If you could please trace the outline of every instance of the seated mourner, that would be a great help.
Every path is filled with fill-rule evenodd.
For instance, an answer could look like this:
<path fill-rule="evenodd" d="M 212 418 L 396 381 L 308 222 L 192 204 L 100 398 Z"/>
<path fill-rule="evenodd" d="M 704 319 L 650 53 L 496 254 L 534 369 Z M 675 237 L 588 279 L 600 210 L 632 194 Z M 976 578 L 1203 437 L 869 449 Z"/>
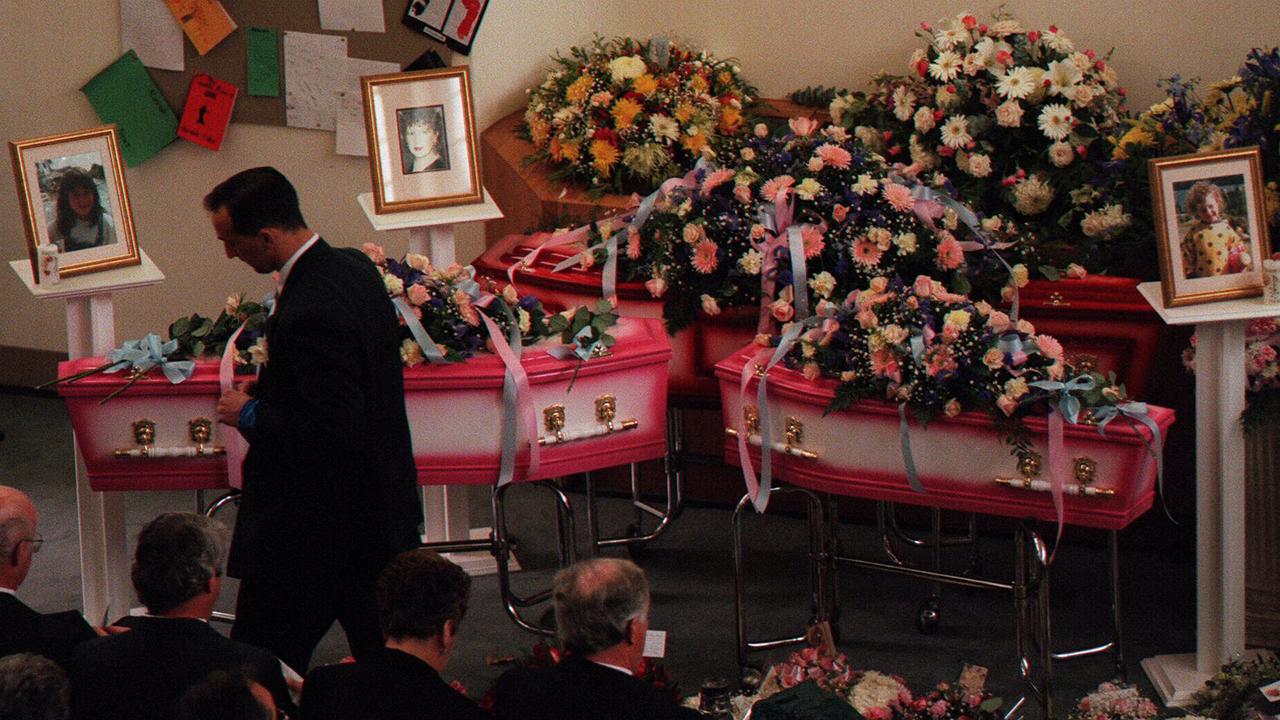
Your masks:
<path fill-rule="evenodd" d="M 304 686 L 302 709 L 303 720 L 340 720 L 350 718 L 372 720 L 397 719 L 468 720 L 488 717 L 474 702 L 447 684 L 439 675 L 448 662 L 457 641 L 459 625 L 466 612 L 471 578 L 458 566 L 429 549 L 405 551 L 391 561 L 378 580 L 377 591 L 380 625 L 386 641 L 383 650 L 357 662 L 317 667 L 309 675 Z"/>
<path fill-rule="evenodd" d="M 190 513 L 164 513 L 147 524 L 140 533 L 130 576 L 139 599 L 148 611 L 146 616 L 124 618 L 119 624 L 131 630 L 78 645 L 71 664 L 72 714 L 79 720 L 120 719 L 140 720 L 172 718 L 178 697 L 216 670 L 241 673 L 267 687 L 279 707 L 291 707 L 280 662 L 264 650 L 225 638 L 207 623 L 220 592 L 227 531 L 218 522 Z"/>
<path fill-rule="evenodd" d="M 649 589 L 643 570 L 628 560 L 600 558 L 581 562 L 559 572 L 554 580 L 554 602 L 559 641 L 568 655 L 559 664 L 546 668 L 515 668 L 502 675 L 495 689 L 494 713 L 498 720 L 531 720 L 571 718 L 586 720 L 654 720 L 701 717 L 696 711 L 674 705 L 653 686 L 633 676 L 641 664 L 648 625 Z"/>

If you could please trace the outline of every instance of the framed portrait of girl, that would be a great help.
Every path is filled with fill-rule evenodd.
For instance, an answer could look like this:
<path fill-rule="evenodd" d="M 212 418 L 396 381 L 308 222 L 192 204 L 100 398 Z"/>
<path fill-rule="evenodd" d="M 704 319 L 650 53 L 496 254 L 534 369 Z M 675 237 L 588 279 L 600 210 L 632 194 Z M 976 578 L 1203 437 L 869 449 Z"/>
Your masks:
<path fill-rule="evenodd" d="M 483 202 L 468 69 L 463 66 L 362 77 L 362 88 L 373 189 L 374 209 L 377 214 Z"/>
<path fill-rule="evenodd" d="M 10 142 L 9 146 L 35 281 L 39 284 L 43 278 L 40 248 L 56 249 L 58 276 L 68 277 L 141 263 L 115 126 L 108 125 L 63 134 Z"/>

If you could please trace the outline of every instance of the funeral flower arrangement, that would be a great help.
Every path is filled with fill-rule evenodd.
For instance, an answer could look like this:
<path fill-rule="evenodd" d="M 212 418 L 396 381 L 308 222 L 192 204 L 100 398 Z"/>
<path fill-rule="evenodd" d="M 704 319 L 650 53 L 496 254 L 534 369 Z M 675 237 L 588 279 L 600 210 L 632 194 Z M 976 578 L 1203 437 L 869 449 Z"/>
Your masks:
<path fill-rule="evenodd" d="M 640 41 L 628 37 L 598 38 L 588 47 L 571 47 L 567 56 L 556 55 L 554 68 L 540 85 L 531 89 L 522 127 L 536 149 L 530 160 L 546 160 L 556 167 L 555 177 L 578 180 L 597 190 L 613 192 L 652 191 L 663 179 L 686 172 L 721 137 L 739 132 L 743 123 L 743 106 L 751 101 L 755 90 L 743 80 L 735 62 L 717 59 L 706 52 L 661 37 Z"/>
<path fill-rule="evenodd" d="M 401 359 L 406 366 L 413 367 L 433 357 L 448 362 L 464 360 L 485 349 L 492 349 L 493 339 L 483 314 L 506 339 L 515 328 L 523 345 L 531 345 L 554 335 L 575 347 L 575 353 L 584 361 L 596 345 L 612 346 L 615 339 L 606 332 L 618 319 L 607 302 L 593 310 L 583 307 L 571 308 L 561 313 L 549 313 L 535 296 L 519 296 L 511 285 L 497 295 L 480 287 L 470 269 L 455 263 L 444 269 L 434 267 L 426 256 L 408 253 L 402 261 L 387 257 L 380 246 L 365 243 L 363 250 L 378 267 L 388 293 L 399 306 L 404 334 L 400 349 Z M 410 325 L 409 317 L 413 317 L 423 334 L 419 335 Z"/>
<path fill-rule="evenodd" d="M 908 172 L 954 186 L 961 199 L 987 216 L 1026 226 L 1037 240 L 1019 247 L 1025 262 L 1052 280 L 1073 261 L 1096 271 L 1107 267 L 1106 239 L 1131 222 L 1126 207 L 1102 202 L 1085 188 L 1109 153 L 1108 137 L 1121 128 L 1124 93 L 1110 64 L 1091 50 L 1080 48 L 1056 26 L 1030 30 L 1008 14 L 998 14 L 988 23 L 966 12 L 934 24 L 922 23 L 917 33 L 925 43 L 910 56 L 906 74 L 880 74 L 873 78 L 871 91 L 838 94 L 830 106 L 833 119 L 851 130 L 890 161 L 903 163 Z"/>
<path fill-rule="evenodd" d="M 1136 687 L 1131 685 L 1119 685 L 1109 682 L 1102 682 L 1095 691 L 1081 698 L 1068 716 L 1068 720 L 1150 720 L 1158 715 L 1158 709 L 1153 701 L 1141 695 Z"/>
<path fill-rule="evenodd" d="M 629 227 L 620 250 L 623 277 L 644 281 L 653 296 L 662 297 L 669 331 L 674 332 L 688 325 L 699 311 L 712 316 L 731 306 L 757 306 L 763 297 L 776 321 L 790 320 L 793 294 L 788 228 L 796 228 L 808 269 L 805 291 L 818 299 L 839 296 L 865 286 L 873 278 L 886 273 L 933 273 L 949 278 L 954 288 L 969 291 L 972 277 L 986 282 L 985 291 L 998 295 L 1001 284 L 1012 282 L 1004 271 L 992 272 L 995 262 L 985 252 L 966 259 L 968 228 L 960 227 L 955 212 L 934 202 L 935 214 L 923 213 L 905 179 L 895 180 L 884 160 L 838 126 L 819 127 L 813 120 L 794 119 L 789 133 L 772 134 L 761 124 L 749 135 L 726 144 L 719 155 L 721 166 L 698 168 L 683 180 L 669 181 L 656 199 L 653 211 L 641 227 Z M 984 223 L 989 238 L 1002 242 L 1017 241 L 999 222 Z M 606 255 L 598 243 L 589 262 L 602 262 Z"/>
<path fill-rule="evenodd" d="M 174 360 L 193 359 L 209 356 L 222 356 L 228 343 L 239 327 L 244 326 L 235 342 L 236 351 L 233 360 L 238 373 L 253 372 L 256 367 L 265 364 L 267 359 L 267 349 L 264 331 L 270 307 L 266 302 L 261 303 L 243 300 L 241 295 L 233 294 L 227 298 L 225 305 L 216 318 L 207 318 L 197 314 L 179 318 L 169 325 L 168 332 L 171 339 L 177 343 L 175 352 L 169 357 Z"/>
<path fill-rule="evenodd" d="M 1248 403 L 1243 418 L 1246 429 L 1253 429 L 1270 420 L 1280 417 L 1280 360 L 1276 348 L 1280 343 L 1280 318 L 1262 318 L 1250 321 L 1246 327 L 1245 371 Z M 1182 360 L 1187 372 L 1196 372 L 1197 337 L 1192 336 L 1189 347 L 1183 351 Z"/>
<path fill-rule="evenodd" d="M 1273 657 L 1248 660 L 1235 660 L 1228 662 L 1194 694 L 1187 710 L 1198 715 L 1221 720 L 1242 720 L 1263 715 L 1256 706 L 1261 698 L 1258 688 L 1280 681 L 1280 659 Z"/>

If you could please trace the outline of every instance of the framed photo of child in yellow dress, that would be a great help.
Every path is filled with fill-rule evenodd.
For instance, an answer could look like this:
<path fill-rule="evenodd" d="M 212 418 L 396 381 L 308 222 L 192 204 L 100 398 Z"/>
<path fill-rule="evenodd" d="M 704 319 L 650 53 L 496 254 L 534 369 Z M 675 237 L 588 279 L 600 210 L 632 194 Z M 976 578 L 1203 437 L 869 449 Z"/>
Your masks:
<path fill-rule="evenodd" d="M 1260 149 L 1254 147 L 1153 159 L 1149 168 L 1165 307 L 1195 304 L 1260 295 L 1262 288 L 1262 260 L 1269 258 L 1271 251 L 1265 218 Z"/>

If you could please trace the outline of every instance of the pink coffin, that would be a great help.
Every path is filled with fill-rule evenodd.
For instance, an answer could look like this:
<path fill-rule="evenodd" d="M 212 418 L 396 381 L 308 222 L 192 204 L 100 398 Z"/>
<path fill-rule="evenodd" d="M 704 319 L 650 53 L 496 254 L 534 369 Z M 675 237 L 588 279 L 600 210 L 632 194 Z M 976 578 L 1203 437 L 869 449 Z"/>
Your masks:
<path fill-rule="evenodd" d="M 995 477 L 1022 480 L 1017 461 L 986 415 L 968 412 L 955 418 L 934 420 L 926 430 L 912 419 L 910 437 L 914 460 L 925 494 L 914 492 L 907 483 L 901 451 L 897 406 L 863 401 L 850 410 L 823 416 L 837 383 L 824 377 L 812 383 L 793 370 L 778 366 L 769 371 L 770 424 L 775 449 L 771 461 L 775 476 L 790 484 L 822 492 L 970 512 L 1053 521 L 1057 519 L 1050 492 L 998 484 Z M 1065 495 L 1064 523 L 1115 530 L 1122 529 L 1153 505 L 1157 465 L 1146 447 L 1152 436 L 1145 427 L 1134 428 L 1123 418 L 1108 424 L 1105 435 L 1086 425 L 1067 425 L 1063 436 L 1069 458 L 1088 457 L 1096 462 L 1096 479 L 1089 485 L 1110 490 L 1112 495 Z M 742 368 L 759 349 L 751 345 L 717 364 L 725 428 L 739 428 L 743 414 L 740 381 Z M 1037 451 L 1045 454 L 1048 443 L 1045 420 L 1027 419 Z M 1174 419 L 1173 410 L 1149 405 L 1149 414 L 1164 436 Z M 725 458 L 730 464 L 739 465 L 738 440 L 725 434 Z M 788 444 L 785 425 L 794 418 L 802 425 L 801 438 Z M 751 380 L 746 403 L 755 406 L 758 380 Z M 749 446 L 758 469 L 759 439 Z M 1038 478 L 1040 487 L 1048 477 L 1047 471 Z M 786 445 L 803 453 L 787 453 Z"/>
<path fill-rule="evenodd" d="M 558 360 L 546 354 L 544 347 L 525 348 L 522 364 L 530 380 L 530 400 L 536 412 L 540 434 L 549 440 L 540 450 L 541 467 L 535 475 L 528 475 L 529 445 L 521 427 L 516 481 L 535 480 L 664 457 L 666 451 L 665 424 L 669 344 L 660 320 L 622 318 L 612 332 L 617 341 L 608 356 L 594 358 L 579 367 L 576 359 Z M 125 382 L 125 374 L 97 375 L 58 387 L 67 404 L 92 488 L 96 490 L 179 490 L 227 487 L 226 461 L 223 455 L 192 457 L 116 457 L 116 450 L 137 449 L 132 424 L 142 418 L 155 422 L 154 448 L 193 447 L 187 424 L 195 418 L 213 418 L 218 391 L 217 363 L 201 361 L 191 379 L 173 386 L 156 371 L 104 405 L 98 401 Z M 409 416 L 420 485 L 494 483 L 499 471 L 504 366 L 496 356 L 482 356 L 463 363 L 405 369 L 406 406 Z M 563 442 L 554 441 L 555 434 L 546 429 L 544 410 L 552 405 L 564 405 Z M 101 357 L 60 363 L 59 373 L 62 377 L 103 363 Z M 607 395 L 614 397 L 613 432 L 597 414 L 597 400 Z M 215 422 L 208 446 L 220 446 L 232 430 Z"/>
<path fill-rule="evenodd" d="M 755 307 L 745 308 L 729 308 L 716 317 L 701 316 L 689 327 L 670 338 L 673 353 L 670 364 L 670 391 L 686 403 L 699 401 L 714 406 L 717 393 L 713 364 L 754 338 L 759 310 Z M 571 255 L 562 248 L 553 248 L 542 252 L 531 266 L 517 270 L 515 281 L 519 290 L 535 295 L 544 302 L 565 307 L 594 303 L 601 297 L 601 267 L 597 265 L 583 271 L 576 265 L 559 272 L 551 271 L 554 266 Z M 533 235 L 510 235 L 499 241 L 473 262 L 478 274 L 505 285 L 508 280 L 507 268 L 519 262 L 533 249 L 550 237 L 546 232 Z M 618 282 L 619 312 L 628 317 L 663 318 L 663 300 L 653 297 L 640 282 Z"/>

